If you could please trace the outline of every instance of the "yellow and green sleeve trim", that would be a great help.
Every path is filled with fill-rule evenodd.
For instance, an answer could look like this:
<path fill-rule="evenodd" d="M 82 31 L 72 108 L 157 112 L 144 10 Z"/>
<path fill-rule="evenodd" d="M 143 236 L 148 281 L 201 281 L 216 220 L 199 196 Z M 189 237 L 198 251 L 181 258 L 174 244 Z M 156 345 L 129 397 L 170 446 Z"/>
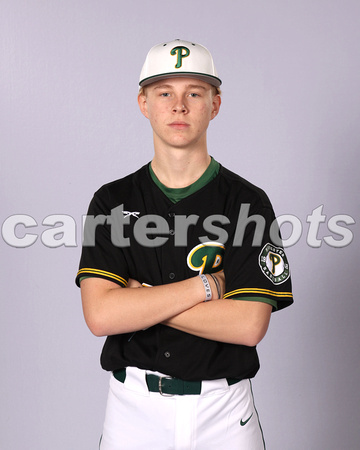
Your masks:
<path fill-rule="evenodd" d="M 290 292 L 279 292 L 265 289 L 255 288 L 242 288 L 229 292 L 225 293 L 224 298 L 231 298 L 235 300 L 256 301 L 267 303 L 273 306 L 273 310 L 278 310 L 278 299 L 290 300 L 292 303 L 293 294 Z"/>
<path fill-rule="evenodd" d="M 99 277 L 108 279 L 124 286 L 125 288 L 127 285 L 127 280 L 113 273 L 98 269 L 90 268 L 83 268 L 78 271 L 76 279 L 77 281 L 78 286 L 80 284 L 79 283 L 82 278 L 93 277 Z"/>

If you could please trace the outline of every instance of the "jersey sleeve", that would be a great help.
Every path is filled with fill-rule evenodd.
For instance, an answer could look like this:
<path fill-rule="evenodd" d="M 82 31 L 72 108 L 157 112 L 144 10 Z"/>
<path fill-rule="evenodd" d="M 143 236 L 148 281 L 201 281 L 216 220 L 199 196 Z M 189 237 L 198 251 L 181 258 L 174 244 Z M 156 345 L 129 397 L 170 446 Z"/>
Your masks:
<path fill-rule="evenodd" d="M 106 195 L 102 192 L 98 191 L 94 196 L 89 206 L 87 215 L 85 219 L 82 250 L 78 272 L 75 281 L 79 287 L 81 279 L 87 277 L 98 277 L 112 281 L 123 287 L 126 287 L 128 278 L 128 268 L 125 257 L 121 248 L 113 244 L 111 234 L 111 228 L 107 220 L 111 213 L 110 208 L 106 200 Z"/>
<path fill-rule="evenodd" d="M 240 300 L 260 301 L 271 304 L 274 312 L 292 304 L 293 300 L 289 263 L 282 245 L 274 213 L 270 202 L 258 201 L 249 211 L 244 219 L 240 213 L 235 232 L 225 250 L 224 263 L 224 268 L 226 283 L 226 292 L 223 298 L 230 298 Z M 245 226 L 240 220 L 246 221 Z"/>

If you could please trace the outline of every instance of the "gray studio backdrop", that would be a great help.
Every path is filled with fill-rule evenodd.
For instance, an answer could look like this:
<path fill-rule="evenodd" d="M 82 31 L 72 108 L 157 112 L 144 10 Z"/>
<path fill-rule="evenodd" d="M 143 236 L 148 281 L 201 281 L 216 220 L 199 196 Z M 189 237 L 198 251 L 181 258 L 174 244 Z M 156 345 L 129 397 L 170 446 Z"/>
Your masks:
<path fill-rule="evenodd" d="M 273 315 L 268 334 L 259 346 L 261 369 L 254 381 L 255 397 L 269 450 L 355 450 L 359 448 L 360 395 L 359 320 L 359 224 L 360 6 L 358 0 L 223 0 L 131 2 L 118 0 L 4 0 L 0 1 L 1 226 L 1 317 L 0 448 L 8 450 L 95 450 L 101 432 L 109 375 L 101 370 L 98 360 L 103 340 L 92 336 L 83 321 L 79 292 L 74 283 L 80 252 L 82 220 L 93 192 L 104 183 L 123 176 L 152 159 L 152 138 L 148 123 L 138 110 L 136 99 L 138 77 L 147 50 L 156 43 L 179 38 L 201 42 L 212 51 L 223 85 L 223 102 L 220 114 L 211 124 L 209 132 L 209 152 L 224 165 L 267 190 L 281 223 L 292 269 L 295 305 Z"/>

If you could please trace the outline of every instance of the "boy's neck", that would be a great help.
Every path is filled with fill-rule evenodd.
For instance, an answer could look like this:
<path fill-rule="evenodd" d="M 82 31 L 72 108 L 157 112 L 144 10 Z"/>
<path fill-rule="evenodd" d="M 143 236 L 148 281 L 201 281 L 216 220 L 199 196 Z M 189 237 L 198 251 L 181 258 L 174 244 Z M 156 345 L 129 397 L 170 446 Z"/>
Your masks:
<path fill-rule="evenodd" d="M 205 172 L 211 161 L 211 158 L 206 150 L 200 152 L 192 151 L 188 151 L 184 149 L 172 149 L 171 151 L 161 152 L 156 152 L 151 163 L 152 168 L 156 176 L 160 181 L 161 183 L 170 188 L 182 188 L 190 185 L 200 178 L 203 173 Z"/>

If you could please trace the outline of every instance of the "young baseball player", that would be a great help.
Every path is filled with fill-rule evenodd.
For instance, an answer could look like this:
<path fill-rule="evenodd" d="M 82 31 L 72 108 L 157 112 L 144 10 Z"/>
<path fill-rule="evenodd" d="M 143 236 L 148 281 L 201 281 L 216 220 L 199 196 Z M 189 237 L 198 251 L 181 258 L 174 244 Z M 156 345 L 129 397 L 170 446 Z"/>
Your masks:
<path fill-rule="evenodd" d="M 138 101 L 141 112 L 149 121 L 153 131 L 154 155 L 150 162 L 131 175 L 103 186 L 95 193 L 90 205 L 85 227 L 83 249 L 76 281 L 81 288 L 84 317 L 89 328 L 97 336 L 107 336 L 101 356 L 102 367 L 111 373 L 110 386 L 103 432 L 100 450 L 162 449 L 187 450 L 259 450 L 265 448 L 258 416 L 254 404 L 250 380 L 260 368 L 256 348 L 267 331 L 271 313 L 293 303 L 289 267 L 280 239 L 272 206 L 264 192 L 224 167 L 208 154 L 206 137 L 209 123 L 218 115 L 221 103 L 220 81 L 210 53 L 205 47 L 191 42 L 176 40 L 155 46 L 148 53 L 141 74 Z"/>

